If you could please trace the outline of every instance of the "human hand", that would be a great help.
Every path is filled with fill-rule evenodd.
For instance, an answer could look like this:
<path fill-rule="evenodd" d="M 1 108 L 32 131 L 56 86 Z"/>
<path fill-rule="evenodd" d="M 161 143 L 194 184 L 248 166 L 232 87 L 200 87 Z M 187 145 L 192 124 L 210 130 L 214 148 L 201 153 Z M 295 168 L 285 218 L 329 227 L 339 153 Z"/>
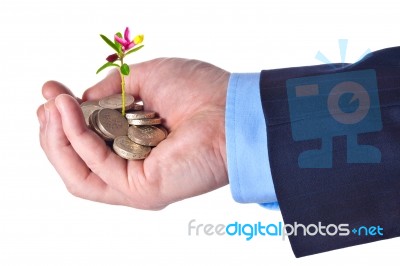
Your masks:
<path fill-rule="evenodd" d="M 198 61 L 174 58 L 166 58 L 149 61 L 131 66 L 131 74 L 126 81 L 126 92 L 144 101 L 146 109 L 155 111 L 165 120 L 164 125 L 170 132 L 167 138 L 154 148 L 145 160 L 129 161 L 121 158 L 112 151 L 100 137 L 87 128 L 77 98 L 62 84 L 52 81 L 45 83 L 42 92 L 47 102 L 39 107 L 37 113 L 40 124 L 40 143 L 49 160 L 63 180 L 69 192 L 76 196 L 95 201 L 144 209 L 161 209 L 174 202 L 211 191 L 228 183 L 225 136 L 225 119 L 226 91 L 229 77 L 229 73 L 210 64 Z M 112 94 L 120 93 L 120 76 L 116 70 L 84 93 L 83 100 L 96 100 Z"/>

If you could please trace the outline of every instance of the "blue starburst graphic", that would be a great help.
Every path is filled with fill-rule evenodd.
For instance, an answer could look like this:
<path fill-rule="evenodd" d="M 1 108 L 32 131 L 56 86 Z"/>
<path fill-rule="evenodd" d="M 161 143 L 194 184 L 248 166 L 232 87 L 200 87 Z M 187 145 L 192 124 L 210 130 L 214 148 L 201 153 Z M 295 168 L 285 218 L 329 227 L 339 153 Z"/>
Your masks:
<path fill-rule="evenodd" d="M 341 63 L 345 63 L 346 59 L 347 50 L 348 44 L 348 39 L 339 39 L 338 42 L 340 52 L 341 62 Z M 322 52 L 318 51 L 315 57 L 315 58 L 323 63 L 328 64 L 332 64 L 333 62 L 325 56 Z M 369 53 L 372 51 L 368 48 L 359 58 L 357 61 L 361 60 L 363 58 Z"/>

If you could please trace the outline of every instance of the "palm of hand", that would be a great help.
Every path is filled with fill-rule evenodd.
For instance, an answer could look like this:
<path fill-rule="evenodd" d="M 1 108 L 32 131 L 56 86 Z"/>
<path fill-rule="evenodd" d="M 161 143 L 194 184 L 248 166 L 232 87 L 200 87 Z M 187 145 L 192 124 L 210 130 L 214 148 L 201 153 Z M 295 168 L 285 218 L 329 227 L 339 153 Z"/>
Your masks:
<path fill-rule="evenodd" d="M 67 138 L 76 152 L 86 164 L 91 171 L 86 180 L 90 179 L 98 181 L 87 182 L 86 188 L 78 183 L 76 177 L 73 185 L 63 173 L 62 165 L 53 162 L 51 154 L 44 149 L 49 158 L 60 174 L 70 191 L 80 197 L 115 204 L 119 204 L 148 209 L 160 209 L 173 202 L 210 191 L 227 184 L 226 156 L 224 122 L 226 90 L 229 73 L 214 66 L 198 61 L 179 59 L 159 59 L 132 66 L 132 73 L 127 81 L 127 92 L 143 100 L 147 109 L 157 111 L 165 120 L 165 124 L 170 132 L 168 138 L 159 144 L 144 161 L 126 161 L 106 150 L 105 155 L 94 158 L 94 153 L 82 154 L 82 144 L 75 143 L 69 135 L 62 109 L 58 102 L 63 127 Z M 119 88 L 118 75 L 111 75 L 106 79 L 85 92 L 84 99 L 96 99 L 118 92 Z M 108 196 L 102 197 L 92 191 L 97 186 L 87 187 L 92 183 L 104 183 L 101 188 L 107 187 Z M 89 139 L 86 149 L 93 140 L 96 145 L 103 145 L 102 149 L 109 149 L 98 140 Z M 89 133 L 89 138 L 98 138 L 93 134 Z M 83 117 L 74 118 L 79 120 Z"/>

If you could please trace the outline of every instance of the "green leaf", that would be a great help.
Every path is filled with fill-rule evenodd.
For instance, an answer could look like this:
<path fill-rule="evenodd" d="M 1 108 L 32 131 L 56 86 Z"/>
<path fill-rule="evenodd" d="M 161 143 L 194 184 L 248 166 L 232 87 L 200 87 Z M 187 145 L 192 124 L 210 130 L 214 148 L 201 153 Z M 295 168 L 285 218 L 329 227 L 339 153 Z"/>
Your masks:
<path fill-rule="evenodd" d="M 119 67 L 119 65 L 111 62 L 108 62 L 106 63 L 97 70 L 96 74 L 97 74 L 106 68 L 113 66 L 118 67 Z"/>
<path fill-rule="evenodd" d="M 119 51 L 119 53 L 122 53 L 122 47 L 120 43 L 119 43 L 115 40 L 114 39 L 114 43 L 117 47 Z M 119 32 L 118 32 L 114 35 L 116 35 L 121 38 L 122 38 L 122 34 Z"/>
<path fill-rule="evenodd" d="M 130 69 L 128 65 L 124 63 L 120 68 L 120 70 L 123 75 L 128 76 L 130 72 Z"/>
<path fill-rule="evenodd" d="M 137 51 L 144 47 L 144 45 L 141 45 L 133 49 L 128 51 L 125 55 L 125 56 Z"/>
<path fill-rule="evenodd" d="M 100 37 L 112 48 L 118 53 L 119 52 L 118 48 L 115 44 L 114 42 L 113 42 L 105 36 L 101 34 L 100 33 Z"/>

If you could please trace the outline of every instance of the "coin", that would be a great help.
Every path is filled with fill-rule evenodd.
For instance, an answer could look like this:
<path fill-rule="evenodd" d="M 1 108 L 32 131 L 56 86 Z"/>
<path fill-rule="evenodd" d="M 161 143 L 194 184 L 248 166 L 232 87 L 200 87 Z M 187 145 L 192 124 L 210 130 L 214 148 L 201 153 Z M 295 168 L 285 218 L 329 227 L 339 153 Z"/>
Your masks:
<path fill-rule="evenodd" d="M 112 139 L 103 133 L 99 128 L 97 122 L 97 118 L 98 112 L 101 110 L 96 110 L 90 115 L 89 120 L 89 124 L 90 128 L 96 132 L 100 137 L 106 141 L 111 141 Z"/>
<path fill-rule="evenodd" d="M 99 101 L 99 105 L 104 108 L 117 109 L 122 109 L 122 95 L 120 94 L 115 94 L 102 99 Z M 135 103 L 134 102 L 134 98 L 132 95 L 126 94 L 125 97 L 125 107 L 126 109 L 130 109 Z"/>
<path fill-rule="evenodd" d="M 166 128 L 164 126 L 160 125 L 156 125 L 156 127 L 163 131 L 165 135 L 165 139 L 168 135 L 168 132 Z"/>
<path fill-rule="evenodd" d="M 96 121 L 95 117 L 97 113 L 100 110 L 95 110 L 89 117 L 89 126 L 92 130 L 96 129 L 94 128 L 97 127 Z"/>
<path fill-rule="evenodd" d="M 86 101 L 81 103 L 80 105 L 81 107 L 91 105 L 97 105 L 97 106 L 99 105 L 99 101 L 97 100 L 89 100 L 91 101 Z"/>
<path fill-rule="evenodd" d="M 81 105 L 81 109 L 83 113 L 85 121 L 87 126 L 89 126 L 89 118 L 90 116 L 93 112 L 102 108 L 98 105 L 94 103 L 87 103 L 89 104 Z"/>
<path fill-rule="evenodd" d="M 136 160 L 145 159 L 149 154 L 151 150 L 151 148 L 149 147 L 140 145 L 136 143 L 131 140 L 126 136 L 119 136 L 114 140 L 113 147 L 114 150 L 119 156 L 128 160 Z"/>
<path fill-rule="evenodd" d="M 143 111 L 143 101 L 134 101 L 134 97 L 130 95 L 126 95 L 125 107 L 128 112 L 125 117 L 121 115 L 122 103 L 122 99 L 121 94 L 116 94 L 102 99 L 83 102 L 80 106 L 87 125 L 91 129 L 105 141 L 108 146 L 113 149 L 116 154 L 125 159 L 132 160 L 137 160 L 146 158 L 151 151 L 152 147 L 157 145 L 168 136 L 168 132 L 161 124 L 162 120 L 152 111 Z"/>
<path fill-rule="evenodd" d="M 129 126 L 126 119 L 121 115 L 121 113 L 115 110 L 106 108 L 98 111 L 96 120 L 97 124 L 98 127 L 103 134 L 112 139 L 114 139 L 119 136 L 126 136 L 127 134 L 128 128 Z"/>
<path fill-rule="evenodd" d="M 166 136 L 164 132 L 160 129 L 154 126 L 130 126 L 128 130 L 128 137 L 133 141 L 138 144 L 146 146 L 154 146 L 158 145 L 161 141 L 165 139 Z"/>
<path fill-rule="evenodd" d="M 141 126 L 148 125 L 156 125 L 161 124 L 161 118 L 150 118 L 148 119 L 129 119 L 128 122 L 131 125 Z"/>
<path fill-rule="evenodd" d="M 130 112 L 125 114 L 125 117 L 128 119 L 139 119 L 154 118 L 156 115 L 156 113 L 152 111 L 133 111 L 135 112 Z"/>
<path fill-rule="evenodd" d="M 139 104 L 138 102 L 135 102 L 131 108 L 128 110 L 133 110 L 138 111 L 143 110 L 143 104 Z"/>

